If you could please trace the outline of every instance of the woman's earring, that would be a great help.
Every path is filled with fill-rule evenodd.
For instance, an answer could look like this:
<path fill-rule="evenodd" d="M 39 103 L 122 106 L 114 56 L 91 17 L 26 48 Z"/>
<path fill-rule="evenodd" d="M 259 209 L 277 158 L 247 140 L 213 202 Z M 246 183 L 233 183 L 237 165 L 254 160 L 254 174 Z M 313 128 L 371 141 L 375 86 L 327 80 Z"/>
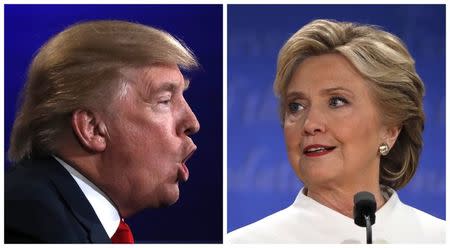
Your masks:
<path fill-rule="evenodd" d="M 388 145 L 389 144 L 383 143 L 379 146 L 379 151 L 381 155 L 385 156 L 389 153 L 389 149 L 390 149 Z"/>

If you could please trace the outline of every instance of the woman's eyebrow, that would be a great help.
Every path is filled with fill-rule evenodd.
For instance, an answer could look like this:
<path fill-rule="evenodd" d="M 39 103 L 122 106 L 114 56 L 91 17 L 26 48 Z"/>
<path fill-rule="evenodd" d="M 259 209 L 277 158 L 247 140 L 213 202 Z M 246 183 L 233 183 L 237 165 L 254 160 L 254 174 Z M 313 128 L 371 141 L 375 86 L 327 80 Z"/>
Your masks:
<path fill-rule="evenodd" d="M 352 90 L 351 92 L 351 90 L 344 87 L 338 86 L 340 87 L 334 87 L 323 89 L 320 91 L 322 95 L 328 95 L 337 91 L 343 91 L 351 95 L 352 97 L 354 94 Z"/>
<path fill-rule="evenodd" d="M 288 92 L 286 95 L 287 100 L 288 99 L 299 98 L 306 98 L 306 94 L 302 93 L 304 92 L 298 91 L 290 91 L 292 92 Z"/>
<path fill-rule="evenodd" d="M 351 90 L 344 87 L 339 86 L 337 87 L 333 87 L 322 89 L 319 91 L 321 95 L 329 95 L 336 92 L 343 91 L 350 95 L 350 96 L 354 96 L 354 94 Z M 303 99 L 307 98 L 307 96 L 304 92 L 295 90 L 294 90 L 287 93 L 286 96 L 287 99 L 299 98 Z"/>

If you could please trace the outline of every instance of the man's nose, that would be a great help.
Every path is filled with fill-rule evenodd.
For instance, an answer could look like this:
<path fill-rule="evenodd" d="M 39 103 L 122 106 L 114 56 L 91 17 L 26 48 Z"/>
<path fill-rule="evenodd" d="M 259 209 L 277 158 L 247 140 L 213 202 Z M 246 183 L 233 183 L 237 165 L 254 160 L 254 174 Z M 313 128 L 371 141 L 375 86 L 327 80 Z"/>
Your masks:
<path fill-rule="evenodd" d="M 188 136 L 194 134 L 198 132 L 200 128 L 200 124 L 192 110 L 189 105 L 184 99 L 183 102 L 184 100 L 183 117 L 181 120 L 181 125 L 180 133 L 183 133 Z"/>

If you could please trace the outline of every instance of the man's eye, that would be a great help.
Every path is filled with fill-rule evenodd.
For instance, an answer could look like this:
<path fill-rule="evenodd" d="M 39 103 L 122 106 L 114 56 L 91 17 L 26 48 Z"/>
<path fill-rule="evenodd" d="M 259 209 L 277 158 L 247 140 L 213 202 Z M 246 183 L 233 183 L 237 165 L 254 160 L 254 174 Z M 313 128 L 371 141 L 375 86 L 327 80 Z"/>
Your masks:
<path fill-rule="evenodd" d="M 158 102 L 161 104 L 169 104 L 170 103 L 170 99 L 166 99 L 168 100 L 162 100 Z"/>
<path fill-rule="evenodd" d="M 164 95 L 159 98 L 158 103 L 159 104 L 167 105 L 171 103 L 172 99 L 172 95 L 166 94 L 168 95 Z"/>
<path fill-rule="evenodd" d="M 331 106 L 333 108 L 341 107 L 342 106 L 348 104 L 348 102 L 345 98 L 341 97 L 334 97 L 330 98 L 329 102 L 329 106 Z"/>
<path fill-rule="evenodd" d="M 302 104 L 295 102 L 293 102 L 288 104 L 288 111 L 290 114 L 294 114 L 304 109 L 303 105 L 300 105 Z"/>

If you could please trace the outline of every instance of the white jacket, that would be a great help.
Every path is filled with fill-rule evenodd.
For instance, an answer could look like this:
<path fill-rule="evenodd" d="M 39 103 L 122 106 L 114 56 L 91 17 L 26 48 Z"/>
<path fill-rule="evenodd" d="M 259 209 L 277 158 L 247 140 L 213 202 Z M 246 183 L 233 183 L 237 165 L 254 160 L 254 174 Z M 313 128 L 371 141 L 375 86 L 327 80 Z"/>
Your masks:
<path fill-rule="evenodd" d="M 302 189 L 291 206 L 254 223 L 236 230 L 227 235 L 228 243 L 332 243 L 336 244 L 343 243 L 366 243 L 366 229 L 354 224 L 354 220 L 317 202 L 304 194 Z M 373 243 L 444 243 L 446 226 L 444 221 L 412 207 L 403 204 L 394 190 L 384 186 L 382 190 L 390 195 L 388 200 L 376 213 L 376 220 L 372 228 L 372 237 Z"/>

